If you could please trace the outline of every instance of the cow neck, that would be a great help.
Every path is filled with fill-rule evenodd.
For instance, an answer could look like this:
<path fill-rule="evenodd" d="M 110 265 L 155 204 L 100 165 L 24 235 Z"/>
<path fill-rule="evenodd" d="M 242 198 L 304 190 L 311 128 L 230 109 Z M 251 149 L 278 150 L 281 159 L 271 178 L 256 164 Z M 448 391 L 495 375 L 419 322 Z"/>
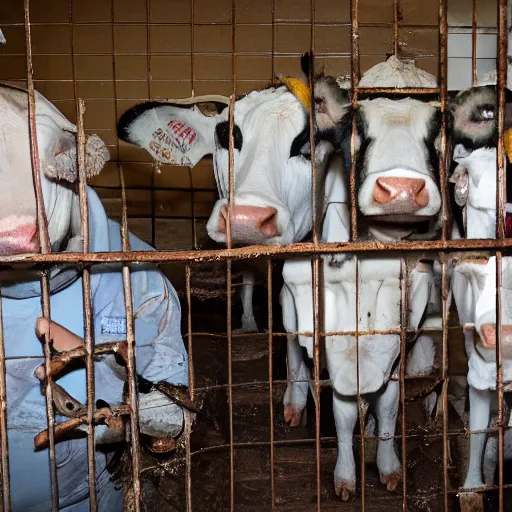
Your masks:
<path fill-rule="evenodd" d="M 88 187 L 89 224 L 90 230 L 90 252 L 106 252 L 110 251 L 108 220 L 105 210 L 100 200 L 94 191 Z M 12 299 L 25 299 L 41 296 L 41 286 L 39 276 L 33 271 L 27 271 L 26 279 L 1 288 L 1 296 Z M 77 267 L 70 265 L 54 266 L 50 272 L 49 280 L 50 294 L 57 293 L 67 288 L 80 277 L 80 271 Z M 70 224 L 70 231 L 62 249 L 54 252 L 78 252 L 82 250 L 81 238 L 80 233 L 73 233 L 71 228 L 73 224 L 80 225 L 79 221 Z M 78 201 L 73 201 L 73 215 L 78 220 L 80 214 Z M 93 294 L 98 280 L 91 280 Z"/>

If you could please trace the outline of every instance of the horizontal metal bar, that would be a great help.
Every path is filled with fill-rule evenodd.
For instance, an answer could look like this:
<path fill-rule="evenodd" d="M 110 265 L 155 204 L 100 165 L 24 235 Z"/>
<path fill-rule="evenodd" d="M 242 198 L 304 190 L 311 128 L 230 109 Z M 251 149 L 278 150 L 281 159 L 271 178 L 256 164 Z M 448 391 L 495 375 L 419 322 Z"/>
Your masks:
<path fill-rule="evenodd" d="M 78 263 L 155 262 L 173 262 L 192 261 L 199 262 L 250 259 L 260 257 L 287 256 L 306 256 L 314 254 L 347 253 L 422 252 L 481 250 L 499 250 L 512 248 L 512 238 L 498 240 L 494 239 L 472 239 L 425 241 L 402 241 L 390 243 L 383 243 L 376 241 L 337 243 L 320 243 L 316 245 L 310 242 L 277 246 L 266 246 L 258 245 L 239 248 L 189 251 L 144 251 L 81 253 L 71 252 L 67 253 L 27 254 L 0 256 L 0 264 L 32 263 L 39 264 Z"/>

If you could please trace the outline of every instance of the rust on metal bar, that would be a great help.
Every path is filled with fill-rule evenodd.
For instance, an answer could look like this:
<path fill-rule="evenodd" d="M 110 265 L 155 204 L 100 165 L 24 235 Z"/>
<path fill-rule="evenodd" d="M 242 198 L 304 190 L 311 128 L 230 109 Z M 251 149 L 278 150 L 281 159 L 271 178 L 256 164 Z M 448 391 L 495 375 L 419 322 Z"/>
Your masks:
<path fill-rule="evenodd" d="M 399 392 L 401 408 L 401 422 L 402 444 L 401 448 L 402 452 L 402 510 L 405 512 L 407 509 L 407 447 L 406 424 L 406 391 L 405 387 L 406 361 L 406 334 L 408 322 L 408 313 L 409 309 L 408 298 L 408 273 L 405 258 L 401 256 L 400 261 L 400 272 L 401 276 L 400 291 L 400 356 L 399 379 Z"/>
<path fill-rule="evenodd" d="M 393 0 L 393 16 L 394 36 L 393 40 L 394 46 L 394 56 L 398 56 L 400 51 L 399 40 L 399 29 L 400 13 L 400 9 L 399 0 Z"/>
<path fill-rule="evenodd" d="M 271 492 L 271 510 L 275 511 L 275 477 L 274 473 L 275 455 L 274 440 L 275 442 L 274 419 L 274 408 L 273 399 L 274 395 L 273 378 L 273 301 L 272 291 L 273 287 L 272 272 L 272 261 L 268 258 L 267 265 L 267 291 L 268 313 L 268 374 L 269 396 L 269 432 L 270 454 L 270 470 Z"/>
<path fill-rule="evenodd" d="M 192 402 L 194 401 L 195 391 L 195 378 L 194 369 L 193 346 L 192 317 L 191 290 L 191 264 L 187 263 L 185 271 L 186 271 L 186 289 L 187 311 L 188 349 L 188 373 L 190 398 Z M 185 443 L 186 483 L 186 508 L 187 512 L 192 512 L 192 487 L 191 464 L 191 449 L 190 432 L 187 432 Z"/>
<path fill-rule="evenodd" d="M 448 25 L 447 22 L 447 0 L 439 0 L 439 89 L 442 119 L 441 126 L 441 132 L 439 162 L 440 183 L 442 204 L 441 208 L 442 234 L 442 239 L 445 240 L 449 237 L 448 230 L 448 213 L 449 204 L 447 188 L 447 184 L 448 180 L 447 175 L 447 151 L 448 147 L 447 140 L 447 101 L 448 97 L 447 84 L 447 65 L 448 61 L 447 46 Z"/>
<path fill-rule="evenodd" d="M 33 79 L 33 69 L 31 40 L 30 7 L 30 0 L 24 0 L 25 27 L 25 31 L 27 62 L 27 82 L 28 102 L 29 124 L 29 133 L 31 156 L 31 163 L 34 187 L 36 206 L 39 241 L 41 248 L 41 252 L 45 254 L 50 252 L 50 242 L 48 232 L 48 228 L 41 183 L 40 163 L 37 138 L 35 93 Z"/>
<path fill-rule="evenodd" d="M 94 359 L 94 339 L 92 315 L 91 276 L 89 268 L 84 268 L 82 276 L 83 309 L 84 315 L 84 344 L 86 352 L 86 380 L 88 432 L 87 449 L 90 510 L 93 511 L 97 510 L 97 504 L 95 470 L 95 441 L 93 420 L 95 400 Z M 78 99 L 77 108 L 77 129 L 79 197 L 81 224 L 81 233 L 83 244 L 83 249 L 85 253 L 89 252 L 90 235 L 89 230 L 89 218 L 87 194 L 87 178 L 85 166 L 85 149 L 86 139 L 84 128 L 85 105 L 83 99 Z"/>
<path fill-rule="evenodd" d="M 316 466 L 316 487 L 317 509 L 320 512 L 321 508 L 321 451 L 320 428 L 320 386 L 319 382 L 320 378 L 320 340 L 319 333 L 321 329 L 320 323 L 321 313 L 321 303 L 323 296 L 320 292 L 320 286 L 324 283 L 320 283 L 320 258 L 314 257 L 312 261 L 312 291 L 313 295 L 312 299 L 313 313 L 313 347 L 314 381 L 316 398 L 315 403 L 315 412 Z"/>
<path fill-rule="evenodd" d="M 6 512 L 11 512 L 11 503 L 10 480 L 8 440 L 7 419 L 7 400 L 5 346 L 5 340 L 3 324 L 2 299 L 0 294 L 0 443 L 1 471 L 2 499 L 3 510 Z"/>
<path fill-rule="evenodd" d="M 478 0 L 472 0 L 472 85 L 475 86 L 477 81 L 477 20 L 477 4 Z"/>
<path fill-rule="evenodd" d="M 362 86 L 358 87 L 359 95 L 380 95 L 384 94 L 405 95 L 436 95 L 440 93 L 440 88 L 405 88 L 383 87 L 368 87 Z"/>
<path fill-rule="evenodd" d="M 399 241 L 384 243 L 376 241 L 370 241 L 335 243 L 298 243 L 279 246 L 271 246 L 257 245 L 228 249 L 224 249 L 189 251 L 131 251 L 127 253 L 121 251 L 88 253 L 60 253 L 40 254 L 34 253 L 6 256 L 0 256 L 0 265 L 7 265 L 11 266 L 20 263 L 30 263 L 47 265 L 71 263 L 79 264 L 102 263 L 142 263 L 151 262 L 155 263 L 178 262 L 200 262 L 249 259 L 265 256 L 275 257 L 280 256 L 347 253 L 354 254 L 361 253 L 428 252 L 472 250 L 506 250 L 512 248 L 512 237 L 499 240 L 489 239 L 430 240 Z"/>
<path fill-rule="evenodd" d="M 130 436 L 132 467 L 133 508 L 135 512 L 140 512 L 141 508 L 142 494 L 140 475 L 141 465 L 141 459 L 139 437 L 139 405 L 136 375 L 135 341 L 133 307 L 130 269 L 129 265 L 125 263 L 122 270 L 124 302 L 125 300 L 126 324 L 127 360 L 126 372 L 127 370 L 128 392 L 127 403 L 131 409 L 130 420 Z M 128 232 L 127 216 L 126 195 L 124 187 L 124 178 L 122 168 L 119 166 L 119 174 L 121 186 L 122 198 L 122 218 L 121 229 L 122 251 L 126 252 L 130 251 L 129 230 Z"/>
<path fill-rule="evenodd" d="M 441 294 L 442 316 L 442 393 L 441 398 L 443 406 L 443 470 L 444 492 L 444 506 L 445 512 L 449 512 L 449 496 L 450 484 L 448 471 L 449 457 L 448 430 L 448 386 L 449 382 L 448 371 L 449 366 L 448 351 L 448 323 L 449 319 L 448 302 L 448 288 L 446 263 L 446 255 L 440 252 L 441 270 Z"/>
<path fill-rule="evenodd" d="M 357 108 L 358 102 L 358 92 L 360 68 L 359 41 L 358 0 L 351 0 L 351 94 L 351 102 L 353 108 Z M 357 226 L 357 205 L 356 182 L 356 120 L 354 115 L 352 118 L 352 124 L 350 148 L 351 159 L 350 180 L 351 214 L 351 238 L 352 242 L 357 242 L 358 237 Z"/>
<path fill-rule="evenodd" d="M 497 11 L 498 27 L 497 84 L 497 133 L 498 137 L 497 146 L 497 196 L 496 200 L 497 210 L 496 222 L 497 234 L 498 239 L 504 239 L 504 170 L 505 166 L 504 151 L 504 144 L 503 140 L 505 117 L 505 90 L 507 82 L 507 0 L 498 0 L 498 13 Z"/>
<path fill-rule="evenodd" d="M 499 511 L 503 512 L 503 506 L 504 502 L 503 493 L 504 451 L 504 417 L 503 410 L 504 404 L 503 395 L 504 391 L 503 382 L 503 369 L 502 338 L 501 332 L 502 324 L 502 299 L 501 295 L 502 285 L 502 256 L 501 252 L 497 252 L 496 257 L 496 343 L 496 361 L 497 377 L 496 388 L 498 396 L 498 418 L 497 422 L 498 432 L 498 465 Z"/>
<path fill-rule="evenodd" d="M 57 512 L 59 508 L 59 496 L 57 470 L 55 447 L 55 417 L 53 403 L 53 380 L 50 374 L 51 362 L 51 341 L 49 332 L 45 332 L 43 347 L 45 371 L 47 376 L 44 388 L 44 392 L 46 400 L 46 407 L 48 431 L 49 458 L 50 468 L 50 476 L 52 500 L 52 512 Z M 43 271 L 40 278 L 42 311 L 44 318 L 51 320 L 50 309 L 50 302 L 49 279 L 47 272 Z"/>

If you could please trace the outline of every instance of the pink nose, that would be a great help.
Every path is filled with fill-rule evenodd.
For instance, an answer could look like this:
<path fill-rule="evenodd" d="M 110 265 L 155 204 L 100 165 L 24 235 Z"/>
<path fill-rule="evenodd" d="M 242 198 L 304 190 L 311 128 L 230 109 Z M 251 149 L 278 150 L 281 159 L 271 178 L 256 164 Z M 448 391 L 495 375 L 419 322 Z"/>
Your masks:
<path fill-rule="evenodd" d="M 376 203 L 384 205 L 391 203 L 411 208 L 414 211 L 427 206 L 429 200 L 429 196 L 424 179 L 420 179 L 400 177 L 383 177 L 376 180 L 373 192 L 373 199 Z"/>
<path fill-rule="evenodd" d="M 276 222 L 277 218 L 277 209 L 270 207 L 262 207 L 243 205 L 233 205 L 232 209 L 231 224 L 233 234 L 242 233 L 250 238 L 251 233 L 258 237 L 271 238 L 280 235 Z M 217 229 L 219 233 L 226 233 L 227 229 L 228 205 L 223 205 L 220 210 L 219 220 Z"/>
<path fill-rule="evenodd" d="M 483 324 L 480 329 L 482 345 L 486 348 L 496 348 L 496 324 Z M 512 354 L 512 325 L 502 325 L 501 332 L 501 341 L 502 353 L 505 358 L 510 358 Z"/>

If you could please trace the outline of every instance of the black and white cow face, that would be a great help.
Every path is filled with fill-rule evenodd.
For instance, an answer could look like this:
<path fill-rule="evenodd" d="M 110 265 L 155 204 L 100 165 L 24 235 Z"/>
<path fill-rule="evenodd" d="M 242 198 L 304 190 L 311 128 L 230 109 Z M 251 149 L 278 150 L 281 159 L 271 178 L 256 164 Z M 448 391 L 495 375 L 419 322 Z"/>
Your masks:
<path fill-rule="evenodd" d="M 496 87 L 492 85 L 473 87 L 458 94 L 451 104 L 450 109 L 453 119 L 452 142 L 453 148 L 453 159 L 456 166 L 450 178 L 454 186 L 454 198 L 462 213 L 459 226 L 467 238 L 494 238 L 496 234 L 497 153 L 497 141 L 498 137 L 495 112 L 497 105 Z M 505 128 L 506 147 L 509 146 L 509 130 L 512 125 L 512 93 L 506 89 Z M 506 160 L 506 178 L 507 189 L 506 194 L 508 201 L 512 200 L 512 175 L 510 171 L 510 160 Z"/>
<path fill-rule="evenodd" d="M 234 111 L 234 192 L 231 231 L 233 244 L 260 244 L 273 245 L 290 243 L 302 240 L 311 231 L 312 221 L 311 197 L 312 185 L 311 162 L 299 152 L 309 139 L 308 116 L 300 101 L 284 85 L 251 92 L 236 101 Z M 164 103 L 145 103 L 137 106 L 126 112 L 119 121 L 118 134 L 121 139 L 144 148 L 157 160 L 163 163 L 193 166 L 205 155 L 213 154 L 214 170 L 220 198 L 215 204 L 207 225 L 208 234 L 215 241 L 225 244 L 229 177 L 229 131 L 228 108 L 213 117 L 205 116 L 197 110 Z M 324 144 L 316 153 L 318 175 L 322 174 L 330 144 Z"/>
<path fill-rule="evenodd" d="M 36 217 L 36 204 L 33 181 L 29 132 L 28 97 L 27 92 L 17 88 L 0 85 L 0 172 L 3 178 L 3 182 L 0 188 L 0 254 L 6 255 L 40 251 Z M 36 92 L 36 124 L 43 197 L 48 223 L 48 232 L 53 250 L 58 250 L 62 242 L 70 233 L 70 229 L 73 201 L 77 207 L 76 199 L 77 195 L 70 183 L 77 182 L 76 137 L 77 128 L 64 117 L 46 98 Z M 95 134 L 87 137 L 86 150 L 86 172 L 91 176 L 100 172 L 109 156 L 104 143 Z M 81 233 L 75 233 L 79 239 Z"/>
<path fill-rule="evenodd" d="M 323 77 L 315 83 L 316 122 L 319 131 L 318 138 L 330 141 L 344 155 L 347 168 L 350 161 L 350 137 L 354 116 L 357 128 L 356 132 L 358 209 L 363 216 L 371 220 L 389 223 L 417 223 L 437 217 L 441 207 L 441 199 L 439 190 L 437 141 L 439 136 L 441 117 L 439 108 L 431 104 L 410 98 L 395 100 L 380 98 L 360 101 L 358 109 L 354 109 L 339 101 L 339 85 Z"/>

